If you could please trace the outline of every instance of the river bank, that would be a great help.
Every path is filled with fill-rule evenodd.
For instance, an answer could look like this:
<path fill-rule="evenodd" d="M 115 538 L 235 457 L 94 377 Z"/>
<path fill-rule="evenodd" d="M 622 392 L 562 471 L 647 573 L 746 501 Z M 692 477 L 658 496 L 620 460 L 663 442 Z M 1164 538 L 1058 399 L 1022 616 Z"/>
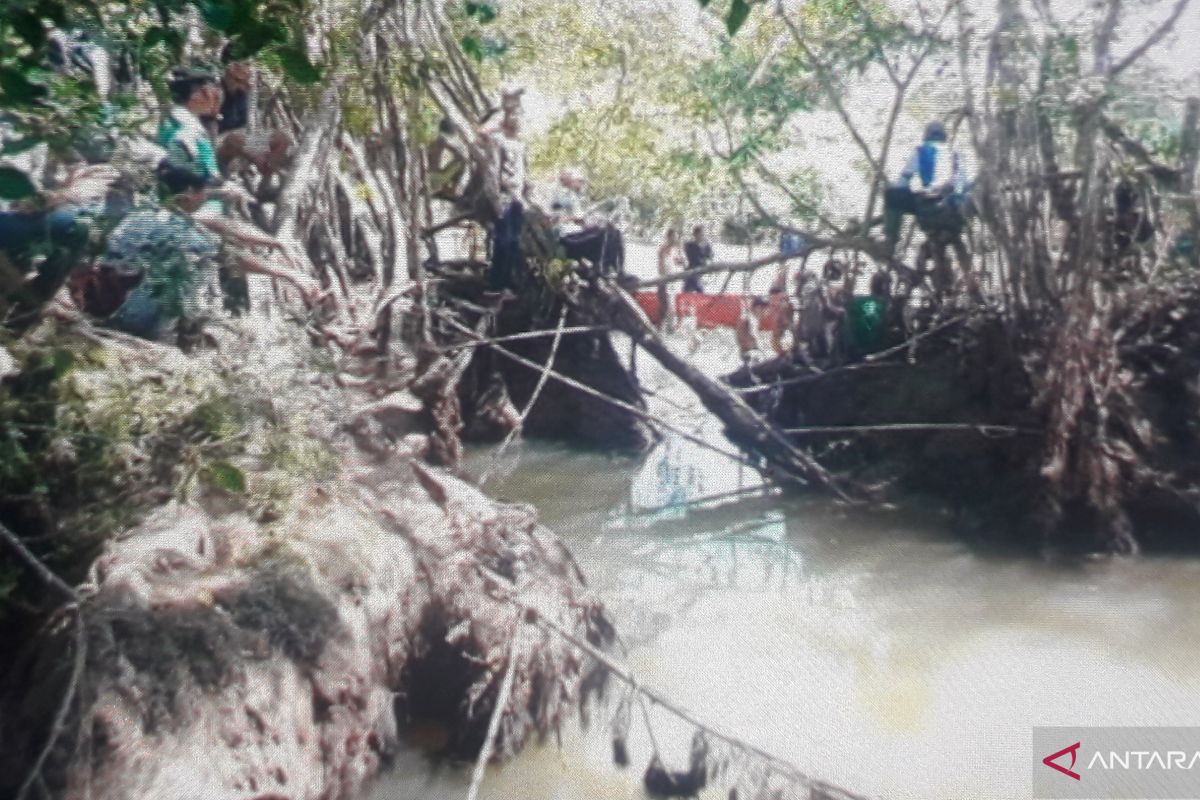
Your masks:
<path fill-rule="evenodd" d="M 601 648 L 612 640 L 607 616 L 567 551 L 530 508 L 498 504 L 453 474 L 424 464 L 432 446 L 421 402 L 391 394 L 381 401 L 344 385 L 344 372 L 321 368 L 302 337 L 259 320 L 259 331 L 233 323 L 217 350 L 189 356 L 139 343 L 82 340 L 70 332 L 31 342 L 27 364 L 39 363 L 39 347 L 82 354 L 51 380 L 62 437 L 105 430 L 105 447 L 85 456 L 100 462 L 117 452 L 139 465 L 174 432 L 209 425 L 179 440 L 183 455 L 168 453 L 155 495 L 140 495 L 134 527 L 120 528 L 50 562 L 70 577 L 72 600 L 11 641 L 0 691 L 3 749 L 0 791 L 7 796 L 119 798 L 200 796 L 339 800 L 355 796 L 391 757 L 410 726 L 436 732 L 429 748 L 465 759 L 479 754 L 496 705 L 507 708 L 494 741 L 496 758 L 510 758 L 530 740 L 553 732 L 581 696 L 591 668 L 572 645 L 532 623 L 545 621 Z M 75 527 L 55 531 L 60 548 L 73 544 Z M 85 513 L 122 500 L 117 496 L 72 510 Z M 136 482 L 122 472 L 113 486 Z M 100 428 L 115 417 L 125 428 Z"/>

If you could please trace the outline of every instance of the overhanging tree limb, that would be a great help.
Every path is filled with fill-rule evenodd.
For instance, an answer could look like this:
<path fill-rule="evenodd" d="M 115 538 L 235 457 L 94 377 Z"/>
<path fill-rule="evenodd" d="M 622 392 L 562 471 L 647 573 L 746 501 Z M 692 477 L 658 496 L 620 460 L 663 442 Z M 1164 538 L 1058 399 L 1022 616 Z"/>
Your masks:
<path fill-rule="evenodd" d="M 1109 76 L 1114 77 L 1123 71 L 1134 63 L 1153 47 L 1159 43 L 1170 31 L 1192 0 L 1178 0 L 1171 13 L 1163 23 L 1151 33 L 1149 37 L 1109 70 Z"/>

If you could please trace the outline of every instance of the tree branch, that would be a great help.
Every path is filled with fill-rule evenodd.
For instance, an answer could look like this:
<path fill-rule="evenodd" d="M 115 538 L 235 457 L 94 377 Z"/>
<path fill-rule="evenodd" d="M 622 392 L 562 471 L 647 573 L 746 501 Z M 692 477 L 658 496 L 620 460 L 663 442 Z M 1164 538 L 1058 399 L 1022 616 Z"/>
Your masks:
<path fill-rule="evenodd" d="M 1109 76 L 1114 77 L 1137 61 L 1149 50 L 1156 45 L 1168 34 L 1191 0 L 1178 0 L 1168 18 L 1140 45 L 1132 51 L 1109 71 Z"/>
<path fill-rule="evenodd" d="M 15 533 L 2 523 L 0 523 L 0 538 L 6 541 L 9 545 L 46 585 L 52 588 L 69 600 L 78 601 L 79 597 L 77 592 L 61 578 L 43 564 L 41 560 L 33 553 Z"/>

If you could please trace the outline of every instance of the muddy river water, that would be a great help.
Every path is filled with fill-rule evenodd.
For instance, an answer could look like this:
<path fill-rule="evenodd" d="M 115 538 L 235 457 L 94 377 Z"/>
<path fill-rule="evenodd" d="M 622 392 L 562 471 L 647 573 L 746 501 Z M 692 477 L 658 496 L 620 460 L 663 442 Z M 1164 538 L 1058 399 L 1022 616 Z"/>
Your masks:
<path fill-rule="evenodd" d="M 640 679 L 681 705 L 807 771 L 862 794 L 886 798 L 1020 798 L 1031 794 L 1031 728 L 1036 725 L 1200 725 L 1200 561 L 1180 558 L 1100 559 L 1065 566 L 965 543 L 950 519 L 931 512 L 850 512 L 824 499 L 784 496 L 762 487 L 757 474 L 674 437 L 643 459 L 632 460 L 544 445 L 522 445 L 487 487 L 495 496 L 536 505 L 543 521 L 562 536 L 607 604 L 629 649 L 627 662 Z M 562 746 L 552 742 L 488 773 L 481 797 L 510 800 L 595 800 L 640 798 L 649 742 L 635 724 L 630 741 L 633 766 L 615 769 L 606 728 L 596 723 L 585 733 L 573 722 L 564 728 Z M 409 752 L 381 780 L 369 800 L 458 800 L 466 795 L 471 768 L 435 765 Z M 720 442 L 719 428 L 680 387 L 639 359 L 654 411 Z M 683 762 L 691 733 L 665 715 L 654 715 L 656 734 L 665 755 Z M 716 366 L 728 361 L 729 343 L 717 335 L 699 345 Z M 693 500 L 740 490 L 750 493 L 696 505 Z M 696 346 L 680 335 L 682 349 Z"/>

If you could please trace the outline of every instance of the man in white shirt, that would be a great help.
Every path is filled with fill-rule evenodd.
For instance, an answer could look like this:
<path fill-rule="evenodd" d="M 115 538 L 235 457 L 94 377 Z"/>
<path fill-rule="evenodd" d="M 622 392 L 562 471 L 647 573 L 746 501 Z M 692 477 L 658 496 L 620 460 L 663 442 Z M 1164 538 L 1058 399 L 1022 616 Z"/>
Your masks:
<path fill-rule="evenodd" d="M 498 128 L 484 126 L 479 132 L 484 144 L 490 148 L 498 191 L 498 208 L 493 230 L 493 248 L 491 265 L 488 276 L 489 288 L 495 292 L 503 292 L 512 288 L 514 276 L 523 266 L 520 238 L 524 225 L 524 212 L 529 192 L 526 145 L 520 138 L 521 128 L 520 107 L 509 102 L 511 93 L 506 93 L 502 120 Z"/>
<path fill-rule="evenodd" d="M 898 241 L 904 216 L 909 215 L 952 227 L 963 224 L 960 210 L 967 183 L 959 154 L 948 147 L 945 128 L 940 122 L 932 121 L 926 127 L 922 143 L 914 149 L 898 179 L 885 193 L 885 212 L 884 217 L 885 239 L 890 253 Z M 921 185 L 914 190 L 911 183 L 916 177 Z M 937 210 L 938 214 L 927 213 Z"/>
<path fill-rule="evenodd" d="M 583 202 L 582 194 L 586 181 L 578 170 L 567 167 L 560 172 L 558 184 L 552 196 L 550 209 L 555 225 L 555 233 L 561 238 L 580 232 L 584 229 Z"/>
<path fill-rule="evenodd" d="M 590 219 L 583 194 L 587 181 L 579 170 L 569 167 L 560 173 L 559 184 L 551 200 L 551 212 L 557 234 L 567 257 L 577 261 L 586 261 L 603 274 L 622 274 L 624 267 L 624 247 L 622 234 L 614 225 L 602 219 Z"/>

